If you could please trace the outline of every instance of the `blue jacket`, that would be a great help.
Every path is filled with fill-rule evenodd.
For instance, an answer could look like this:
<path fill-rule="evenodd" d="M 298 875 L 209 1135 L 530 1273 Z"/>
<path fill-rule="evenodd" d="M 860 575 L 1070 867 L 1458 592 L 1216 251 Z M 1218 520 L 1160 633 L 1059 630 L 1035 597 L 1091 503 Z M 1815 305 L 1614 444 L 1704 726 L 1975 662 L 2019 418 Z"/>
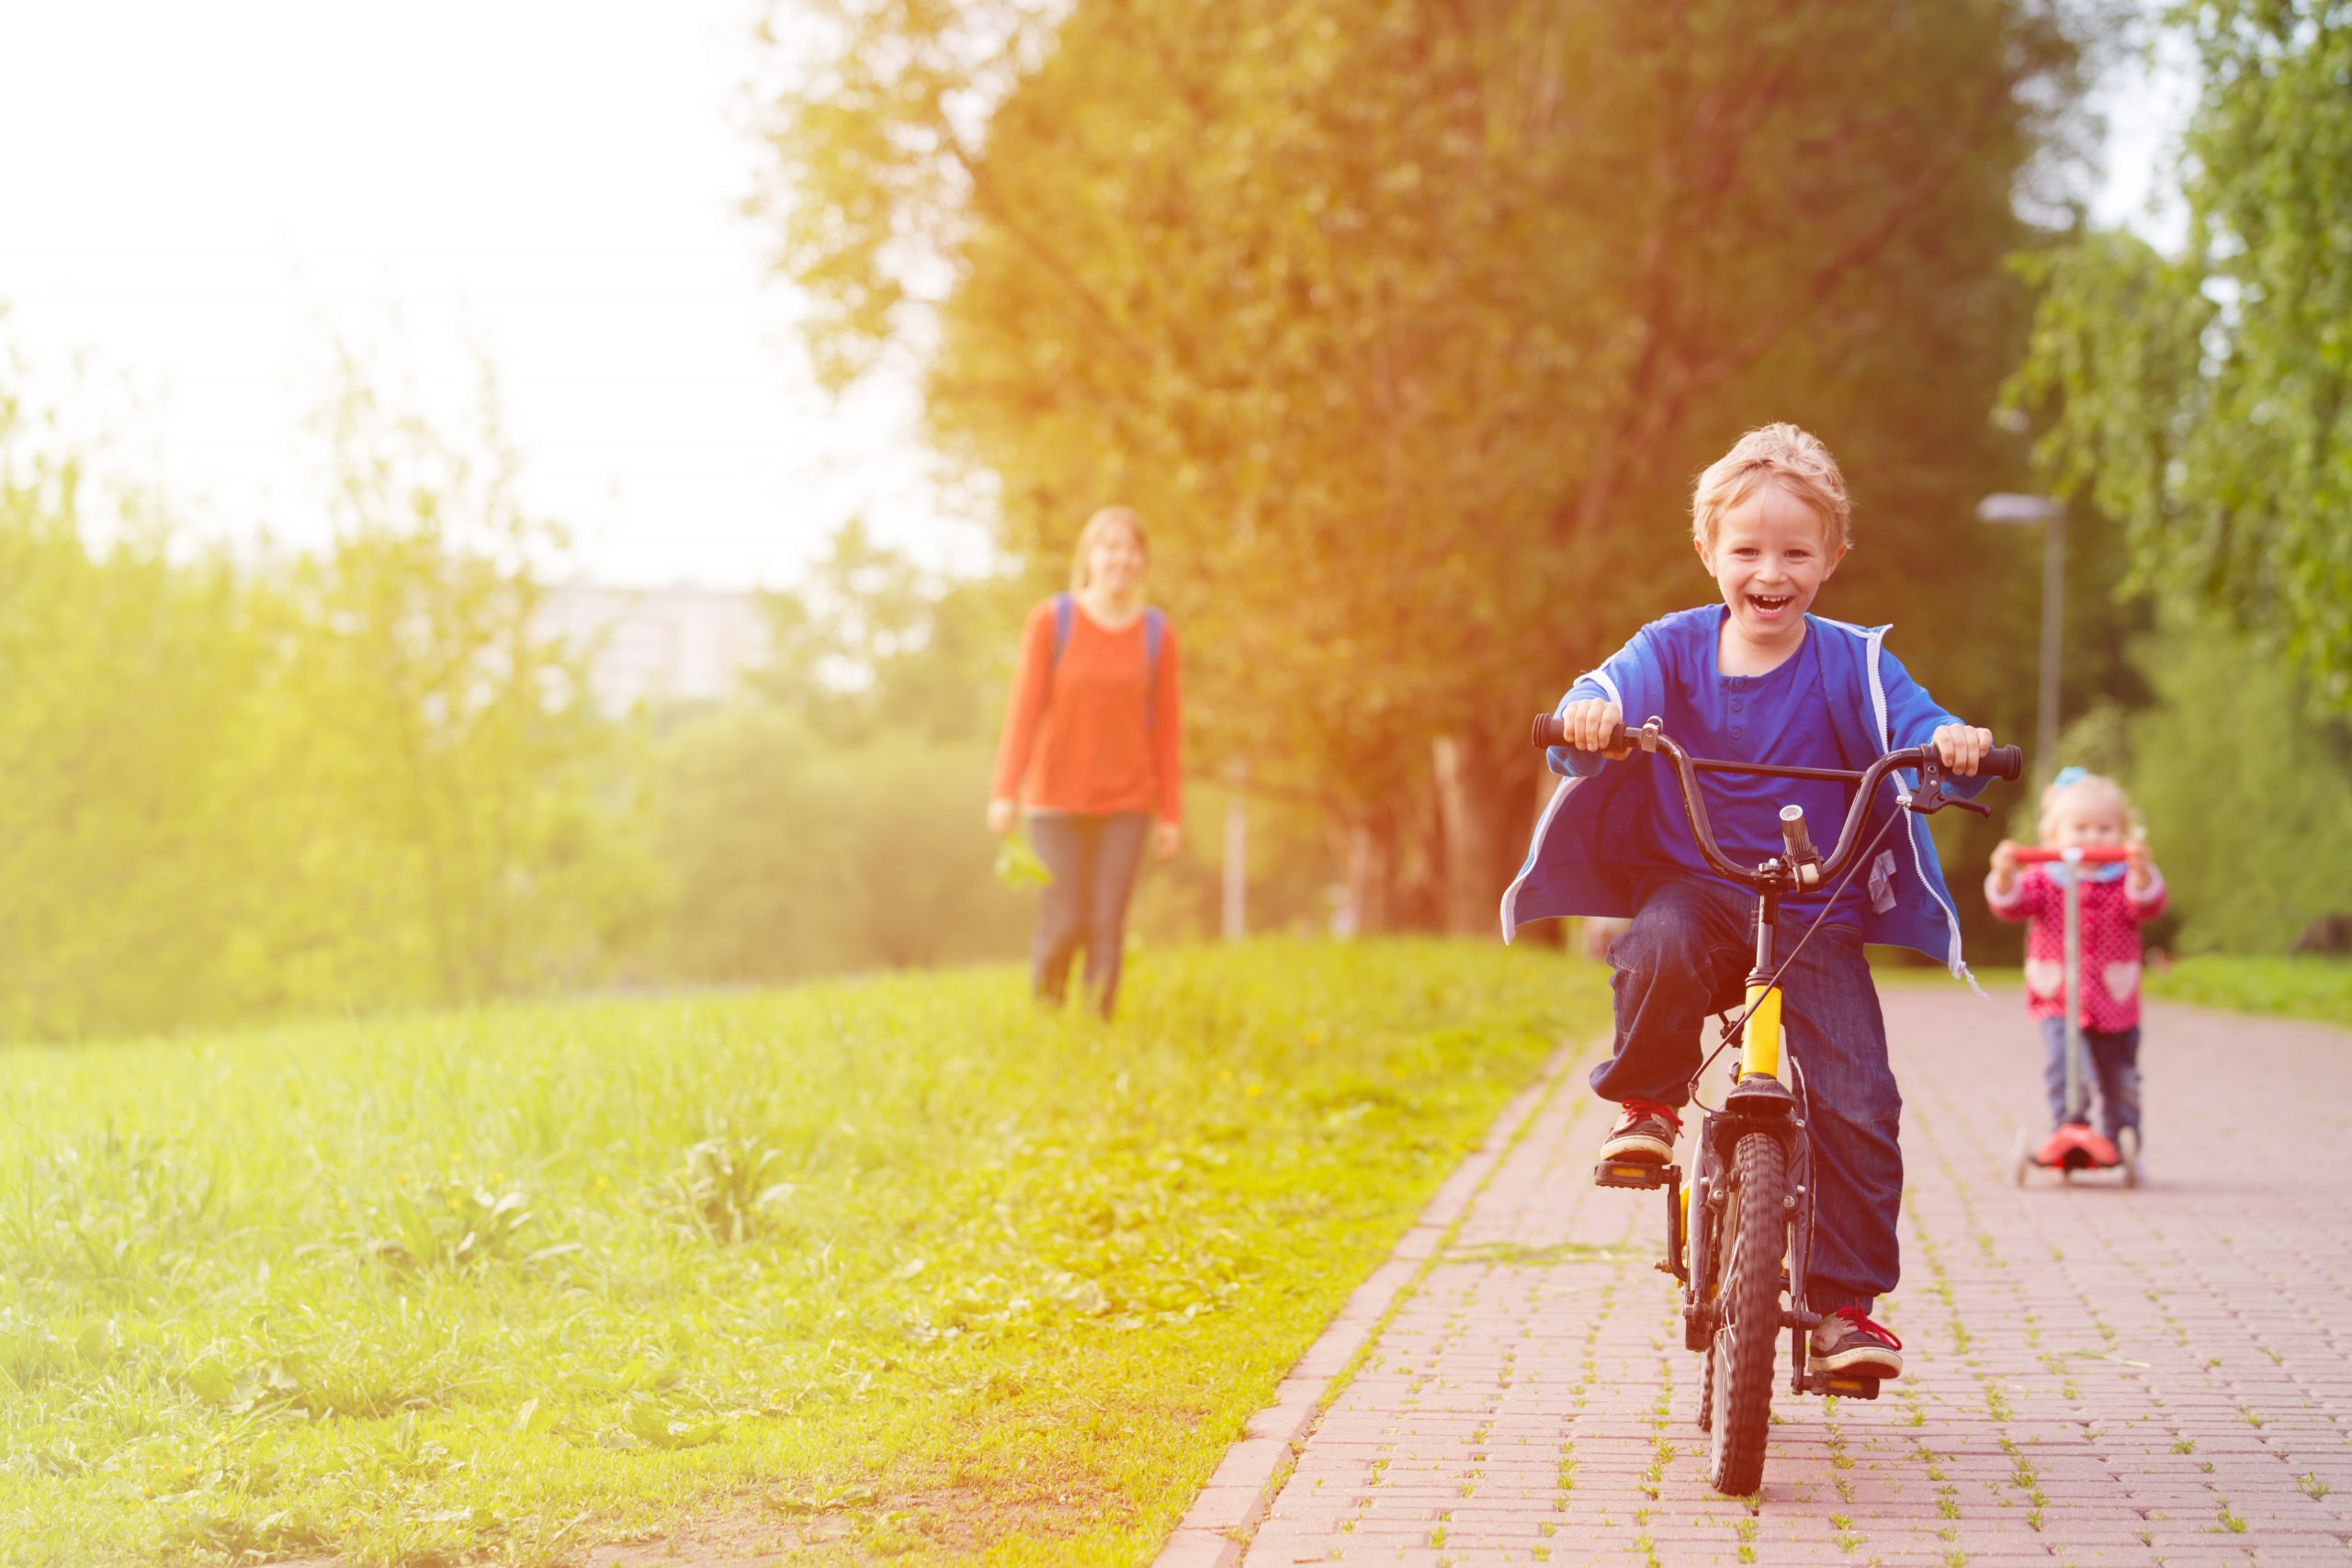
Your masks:
<path fill-rule="evenodd" d="M 1640 751 L 1616 764 L 1565 748 L 1553 748 L 1546 756 L 1553 771 L 1565 776 L 1537 822 L 1525 863 L 1501 897 L 1501 923 L 1506 942 L 1522 921 L 1574 915 L 1631 917 L 1633 872 L 1657 865 L 1660 856 L 1628 852 L 1633 838 L 1646 831 L 1639 770 L 1669 765 Z M 1962 722 L 1942 709 L 1883 646 L 1888 626 L 1866 628 L 1808 615 L 1808 633 L 1818 645 L 1826 712 L 1848 766 L 1859 769 L 1890 750 L 1926 744 L 1939 727 Z M 1902 808 L 1917 776 L 1906 769 L 1885 779 L 1860 833 L 1866 844 L 1893 812 L 1905 818 L 1883 847 L 1854 874 L 1865 895 L 1864 941 L 1908 947 L 1944 963 L 1952 974 L 1975 985 L 1962 960 L 1959 923 L 1925 822 Z M 1579 678 L 1560 703 L 1604 696 L 1619 705 L 1631 726 L 1664 711 L 1668 682 L 1678 671 L 1713 670 L 1723 607 L 1718 604 L 1669 615 L 1646 626 L 1600 668 Z M 1973 796 L 1989 779 L 1949 779 L 1948 794 Z"/>

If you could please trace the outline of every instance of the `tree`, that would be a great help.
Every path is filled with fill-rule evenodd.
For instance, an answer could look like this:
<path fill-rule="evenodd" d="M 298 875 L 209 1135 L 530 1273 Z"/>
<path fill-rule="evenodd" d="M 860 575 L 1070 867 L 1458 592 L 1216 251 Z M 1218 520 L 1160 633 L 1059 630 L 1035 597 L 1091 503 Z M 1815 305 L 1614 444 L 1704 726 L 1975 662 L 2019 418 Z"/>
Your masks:
<path fill-rule="evenodd" d="M 217 555 L 175 561 L 167 535 L 152 518 L 124 517 L 103 547 L 87 538 L 80 468 L 73 459 L 38 456 L 13 441 L 11 411 L 0 406 L 0 773 L 8 781 L 0 793 L 0 1030 L 16 1038 L 153 1029 L 236 1015 L 248 999 L 230 951 L 265 895 L 241 874 L 258 829 L 245 795 L 251 691 L 267 655 L 237 579 Z"/>
<path fill-rule="evenodd" d="M 2343 0 L 2199 0 L 2174 7 L 2169 19 L 2195 48 L 2203 85 L 2182 150 L 2180 178 L 2189 220 L 2185 252 L 2175 259 L 2130 236 L 2093 232 L 2029 267 L 2046 291 L 2010 400 L 2048 421 L 2037 451 L 2053 484 L 2126 520 L 2135 562 L 2126 590 L 2195 595 L 2285 653 L 2329 710 L 2352 713 L 2352 4 Z"/>
<path fill-rule="evenodd" d="M 633 825 L 626 739 L 593 712 L 582 661 L 541 626 L 542 574 L 562 548 L 561 531 L 521 507 L 513 492 L 514 462 L 487 408 L 479 437 L 453 438 L 387 407 L 350 366 L 333 415 L 336 538 L 324 555 L 293 558 L 273 581 L 280 653 L 263 710 L 277 728 L 266 750 L 281 771 L 272 790 L 310 898 L 288 911 L 293 927 L 278 935 L 290 1003 L 414 1000 L 463 1003 L 580 982 L 596 974 L 649 913 L 653 874 Z"/>
<path fill-rule="evenodd" d="M 2069 94 L 2074 54 L 2047 10 L 1998 0 L 1912 6 L 1503 3 L 1441 7 L 1329 0 L 1242 7 L 1190 0 L 1081 0 L 1057 25 L 1028 6 L 892 0 L 822 6 L 834 46 L 786 92 L 776 114 L 783 269 L 815 300 L 810 333 L 821 365 L 848 376 L 891 343 L 928 343 L 929 428 L 944 451 L 1000 482 L 1008 544 L 1045 556 L 1102 499 L 1130 499 L 1150 518 L 1196 680 L 1204 749 L 1312 785 L 1349 826 L 1362 905 L 1394 905 L 1416 825 L 1430 824 L 1443 922 L 1484 931 L 1537 793 L 1523 718 L 1651 614 L 1696 596 L 1682 515 L 1689 476 L 1748 424 L 1791 416 L 1818 427 L 1856 472 L 1891 585 L 1951 628 L 1949 586 L 1985 569 L 1951 525 L 2016 460 L 1981 418 L 2022 326 L 2020 295 L 1999 264 L 2021 238 L 2011 196 Z"/>

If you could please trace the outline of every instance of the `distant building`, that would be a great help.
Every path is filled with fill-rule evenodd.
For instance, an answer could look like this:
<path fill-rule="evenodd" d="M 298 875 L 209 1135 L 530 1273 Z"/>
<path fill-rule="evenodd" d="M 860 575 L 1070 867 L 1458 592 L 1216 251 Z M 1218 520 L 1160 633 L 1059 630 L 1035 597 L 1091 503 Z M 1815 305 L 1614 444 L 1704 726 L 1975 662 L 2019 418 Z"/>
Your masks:
<path fill-rule="evenodd" d="M 540 624 L 571 646 L 591 653 L 590 684 L 599 710 L 616 716 L 645 702 L 654 705 L 725 700 L 735 694 L 747 672 L 766 660 L 770 644 L 769 627 L 756 593 L 682 586 L 639 590 L 577 582 L 552 589 L 541 610 Z"/>

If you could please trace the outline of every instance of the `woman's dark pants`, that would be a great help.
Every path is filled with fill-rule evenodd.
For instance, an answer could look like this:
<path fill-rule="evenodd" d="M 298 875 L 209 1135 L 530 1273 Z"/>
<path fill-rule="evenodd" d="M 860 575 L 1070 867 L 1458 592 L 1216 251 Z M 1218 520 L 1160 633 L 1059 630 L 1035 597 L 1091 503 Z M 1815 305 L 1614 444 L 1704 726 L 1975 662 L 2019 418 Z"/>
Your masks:
<path fill-rule="evenodd" d="M 1901 1100 L 1890 1066 L 1883 1021 L 1858 928 L 1826 924 L 1813 933 L 1783 976 L 1783 1024 L 1805 1091 L 1816 1217 L 1807 1293 L 1816 1312 L 1851 1304 L 1869 1311 L 1876 1296 L 1895 1287 L 1899 1271 L 1898 1216 L 1904 1171 L 1897 1139 Z M 1704 1027 L 1709 1014 L 1738 1009 L 1754 956 L 1755 898 L 1728 886 L 1685 876 L 1658 876 L 1643 885 L 1632 925 L 1611 945 L 1616 1027 L 1614 1055 L 1592 1072 L 1592 1088 L 1612 1102 L 1638 1097 L 1682 1107 L 1700 1063 L 1702 1028 L 1711 1049 L 1718 1031 Z M 1785 958 L 1804 934 L 1805 921 L 1783 918 L 1776 926 L 1777 954 Z"/>
<path fill-rule="evenodd" d="M 1027 818 L 1031 843 L 1054 877 L 1045 891 L 1033 951 L 1033 986 L 1040 999 L 1059 1006 L 1065 999 L 1069 970 L 1080 946 L 1086 948 L 1083 985 L 1105 1019 L 1112 1017 L 1120 974 L 1125 916 L 1151 820 L 1146 812 L 1106 815 L 1038 814 Z"/>

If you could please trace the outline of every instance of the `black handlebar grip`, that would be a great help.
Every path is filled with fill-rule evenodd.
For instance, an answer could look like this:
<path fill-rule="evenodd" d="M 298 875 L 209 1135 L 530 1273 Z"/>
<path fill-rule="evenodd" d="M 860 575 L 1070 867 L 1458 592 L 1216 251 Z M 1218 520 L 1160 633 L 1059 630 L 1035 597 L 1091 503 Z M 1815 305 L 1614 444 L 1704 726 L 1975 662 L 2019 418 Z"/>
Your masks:
<path fill-rule="evenodd" d="M 1553 713 L 1537 716 L 1533 722 L 1531 736 L 1532 743 L 1540 748 L 1568 745 L 1561 718 Z M 1613 728 L 1611 739 L 1600 750 L 1604 751 L 1616 750 L 1628 745 L 1626 728 L 1621 722 Z"/>
<path fill-rule="evenodd" d="M 1983 771 L 2004 781 L 2013 782 L 2021 777 L 2023 771 L 2023 754 L 2019 746 L 1995 746 L 1987 754 Z"/>

